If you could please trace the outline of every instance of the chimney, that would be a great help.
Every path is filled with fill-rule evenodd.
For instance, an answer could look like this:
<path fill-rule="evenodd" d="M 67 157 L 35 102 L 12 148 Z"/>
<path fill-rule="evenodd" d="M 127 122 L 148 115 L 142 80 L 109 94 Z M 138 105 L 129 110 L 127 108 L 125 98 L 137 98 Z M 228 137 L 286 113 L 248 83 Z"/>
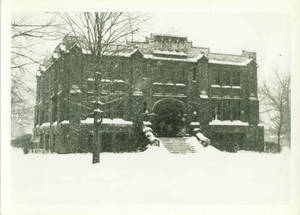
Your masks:
<path fill-rule="evenodd" d="M 247 58 L 251 58 L 255 61 L 253 62 L 256 62 L 256 52 L 251 52 L 246 50 L 242 50 L 242 56 L 249 57 Z"/>

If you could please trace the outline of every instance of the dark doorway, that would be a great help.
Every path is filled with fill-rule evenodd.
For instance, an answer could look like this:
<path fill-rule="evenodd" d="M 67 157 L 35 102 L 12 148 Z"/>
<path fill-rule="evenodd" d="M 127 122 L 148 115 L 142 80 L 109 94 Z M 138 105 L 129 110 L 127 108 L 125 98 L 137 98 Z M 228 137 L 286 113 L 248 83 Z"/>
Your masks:
<path fill-rule="evenodd" d="M 156 104 L 156 105 L 154 109 L 155 115 L 154 129 L 157 135 L 161 137 L 172 137 L 177 136 L 181 129 L 182 129 L 183 125 L 181 118 L 183 108 L 182 104 L 175 100 L 164 100 Z"/>

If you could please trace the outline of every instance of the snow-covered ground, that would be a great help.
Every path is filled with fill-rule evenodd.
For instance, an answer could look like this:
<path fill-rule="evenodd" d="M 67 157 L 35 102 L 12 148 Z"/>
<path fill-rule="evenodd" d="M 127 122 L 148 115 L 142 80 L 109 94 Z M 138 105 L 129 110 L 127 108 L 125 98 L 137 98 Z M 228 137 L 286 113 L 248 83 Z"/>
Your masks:
<path fill-rule="evenodd" d="M 118 204 L 215 204 L 287 204 L 289 200 L 289 151 L 284 151 L 280 154 L 271 154 L 241 151 L 234 153 L 221 152 L 210 146 L 206 148 L 198 147 L 197 153 L 185 154 L 171 154 L 165 150 L 155 147 L 141 153 L 102 153 L 100 158 L 101 164 L 91 165 L 92 158 L 91 154 L 30 154 L 24 155 L 19 149 L 12 149 L 11 164 L 11 201 L 15 209 L 25 206 L 32 212 L 39 208 L 54 205 L 57 210 L 61 206 L 69 205 L 76 208 L 83 205 Z M 196 141 L 189 139 L 191 145 Z M 40 214 L 41 210 L 35 213 Z M 26 214 L 23 210 L 21 214 Z"/>

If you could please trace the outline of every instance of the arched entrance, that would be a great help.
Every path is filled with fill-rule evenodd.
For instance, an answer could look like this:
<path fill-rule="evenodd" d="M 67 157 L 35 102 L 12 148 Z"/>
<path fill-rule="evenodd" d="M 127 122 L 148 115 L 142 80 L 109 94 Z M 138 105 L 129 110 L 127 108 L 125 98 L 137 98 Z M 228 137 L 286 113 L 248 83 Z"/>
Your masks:
<path fill-rule="evenodd" d="M 169 99 L 163 99 L 158 101 L 153 105 L 152 112 L 155 113 L 155 116 L 153 124 L 154 131 L 156 132 L 158 136 L 163 137 L 169 136 L 167 137 L 175 136 L 179 133 L 182 127 L 184 126 L 182 120 L 183 111 L 183 107 L 184 107 L 182 102 L 176 99 L 171 99 L 167 98 Z"/>

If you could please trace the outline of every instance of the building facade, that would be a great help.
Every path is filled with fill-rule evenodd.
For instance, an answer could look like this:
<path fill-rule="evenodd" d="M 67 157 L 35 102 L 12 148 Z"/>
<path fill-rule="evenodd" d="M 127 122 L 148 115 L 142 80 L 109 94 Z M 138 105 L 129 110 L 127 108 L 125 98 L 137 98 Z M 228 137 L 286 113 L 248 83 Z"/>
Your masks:
<path fill-rule="evenodd" d="M 114 47 L 102 54 L 101 61 L 87 49 L 83 43 L 71 36 L 66 36 L 56 48 L 52 56 L 40 70 L 37 76 L 37 92 L 35 111 L 34 135 L 37 142 L 37 146 L 61 153 L 75 152 L 88 150 L 93 134 L 93 119 L 91 114 L 98 104 L 103 119 L 100 128 L 103 151 L 128 151 L 128 144 L 121 144 L 123 139 L 130 136 L 135 129 L 141 129 L 142 125 L 150 126 L 158 136 L 184 136 L 191 135 L 193 128 L 200 128 L 212 141 L 213 145 L 222 150 L 233 151 L 237 148 L 248 150 L 263 150 L 264 130 L 259 124 L 259 102 L 257 96 L 257 72 L 256 53 L 243 50 L 241 55 L 234 55 L 215 53 L 210 52 L 209 48 L 194 47 L 187 37 L 181 36 L 161 34 L 152 34 L 142 42 L 129 42 L 121 47 Z M 94 91 L 97 72 L 101 75 L 99 85 L 99 97 Z"/>

